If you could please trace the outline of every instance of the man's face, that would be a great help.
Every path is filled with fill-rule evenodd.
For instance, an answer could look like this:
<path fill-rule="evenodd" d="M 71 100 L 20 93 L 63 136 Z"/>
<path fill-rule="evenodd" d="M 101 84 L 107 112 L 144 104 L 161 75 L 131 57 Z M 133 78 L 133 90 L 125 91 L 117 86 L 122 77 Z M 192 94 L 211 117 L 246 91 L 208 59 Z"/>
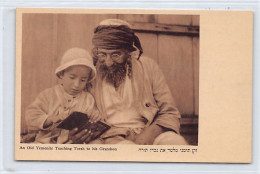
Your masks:
<path fill-rule="evenodd" d="M 76 95 L 80 93 L 85 87 L 91 73 L 91 69 L 85 66 L 79 65 L 74 65 L 76 66 L 72 66 L 65 70 L 63 75 L 61 77 L 62 80 L 61 81 L 63 85 L 64 90 L 69 94 L 72 95 Z"/>
<path fill-rule="evenodd" d="M 121 49 L 112 50 L 102 49 L 98 49 L 97 52 L 97 60 L 98 58 L 97 69 L 98 73 L 101 73 L 102 77 L 106 79 L 108 83 L 111 83 L 116 88 L 124 81 L 126 74 L 126 68 L 127 60 L 130 56 L 129 52 L 126 51 Z"/>
<path fill-rule="evenodd" d="M 126 59 L 127 59 L 127 55 L 128 55 L 126 51 L 121 49 L 112 50 L 102 49 L 98 49 L 97 53 L 98 61 L 99 62 L 107 67 L 109 67 L 115 64 L 120 64 L 125 63 Z"/>

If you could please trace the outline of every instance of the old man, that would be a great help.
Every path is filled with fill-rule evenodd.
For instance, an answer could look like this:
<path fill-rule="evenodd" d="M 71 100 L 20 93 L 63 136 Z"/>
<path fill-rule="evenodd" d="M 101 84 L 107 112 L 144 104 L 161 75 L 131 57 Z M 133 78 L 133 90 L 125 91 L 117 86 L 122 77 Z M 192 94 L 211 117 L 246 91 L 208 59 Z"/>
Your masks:
<path fill-rule="evenodd" d="M 105 122 L 112 127 L 99 138 L 89 143 L 98 144 L 135 144 L 174 145 L 183 145 L 187 143 L 181 135 L 179 131 L 180 127 L 179 118 L 180 120 L 180 114 L 174 103 L 172 96 L 163 74 L 157 64 L 151 59 L 142 55 L 143 51 L 140 41 L 131 28 L 130 24 L 122 20 L 116 19 L 108 19 L 103 21 L 96 27 L 92 42 L 94 47 L 93 54 L 94 64 L 97 70 L 97 77 L 92 90 L 98 108 Z M 74 136 L 74 139 L 82 139 L 82 134 Z"/>

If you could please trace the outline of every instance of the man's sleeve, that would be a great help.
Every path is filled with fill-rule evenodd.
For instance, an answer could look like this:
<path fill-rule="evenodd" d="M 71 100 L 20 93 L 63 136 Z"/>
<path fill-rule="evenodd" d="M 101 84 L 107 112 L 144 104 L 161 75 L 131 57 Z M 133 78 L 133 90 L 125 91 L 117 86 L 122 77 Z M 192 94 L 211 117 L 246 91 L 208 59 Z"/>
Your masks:
<path fill-rule="evenodd" d="M 43 125 L 47 118 L 48 117 L 49 97 L 51 97 L 48 91 L 42 91 L 33 102 L 27 107 L 25 115 L 26 121 L 28 128 L 29 132 L 31 130 L 44 130 Z"/>
<path fill-rule="evenodd" d="M 179 133 L 180 126 L 179 119 L 181 116 L 176 106 L 171 93 L 165 79 L 164 75 L 159 67 L 157 63 L 152 60 L 150 65 L 151 75 L 150 77 L 152 82 L 152 88 L 154 97 L 159 109 L 157 117 L 155 119 L 153 124 L 156 124 L 164 128 L 172 130 L 176 132 L 177 133 Z"/>

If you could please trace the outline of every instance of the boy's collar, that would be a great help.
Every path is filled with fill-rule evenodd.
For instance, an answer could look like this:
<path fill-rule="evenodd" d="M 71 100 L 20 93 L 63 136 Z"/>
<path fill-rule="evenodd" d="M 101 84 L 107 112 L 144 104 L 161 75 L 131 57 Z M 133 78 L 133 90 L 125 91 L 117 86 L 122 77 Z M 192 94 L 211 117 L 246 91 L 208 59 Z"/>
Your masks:
<path fill-rule="evenodd" d="M 77 98 L 82 94 L 82 91 L 76 95 L 71 95 L 67 93 L 64 89 L 63 85 L 61 84 L 59 84 L 59 86 L 66 99 L 69 99 L 74 98 L 72 99 Z"/>

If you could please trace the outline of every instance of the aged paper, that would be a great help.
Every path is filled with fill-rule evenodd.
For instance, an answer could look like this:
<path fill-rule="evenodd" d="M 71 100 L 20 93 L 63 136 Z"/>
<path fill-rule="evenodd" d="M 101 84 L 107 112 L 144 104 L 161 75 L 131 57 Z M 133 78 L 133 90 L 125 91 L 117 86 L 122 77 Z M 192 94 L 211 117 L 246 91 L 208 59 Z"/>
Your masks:
<path fill-rule="evenodd" d="M 230 163 L 250 163 L 252 154 L 252 59 L 253 37 L 253 11 L 211 11 L 143 10 L 81 9 L 39 9 L 21 8 L 17 10 L 16 21 L 16 92 L 15 115 L 15 160 L 73 161 L 129 161 L 152 162 L 207 162 Z M 111 18 L 121 19 L 130 23 L 140 40 L 144 51 L 143 55 L 154 59 L 162 71 L 182 117 L 180 121 L 181 125 L 180 134 L 185 138 L 189 145 L 148 145 L 126 144 L 67 144 L 37 143 L 33 141 L 24 141 L 24 137 L 28 138 L 28 124 L 25 118 L 26 108 L 33 102 L 40 92 L 59 83 L 54 71 L 59 64 L 63 53 L 72 47 L 83 47 L 91 52 L 93 45 L 91 45 L 95 27 L 103 20 Z"/>

